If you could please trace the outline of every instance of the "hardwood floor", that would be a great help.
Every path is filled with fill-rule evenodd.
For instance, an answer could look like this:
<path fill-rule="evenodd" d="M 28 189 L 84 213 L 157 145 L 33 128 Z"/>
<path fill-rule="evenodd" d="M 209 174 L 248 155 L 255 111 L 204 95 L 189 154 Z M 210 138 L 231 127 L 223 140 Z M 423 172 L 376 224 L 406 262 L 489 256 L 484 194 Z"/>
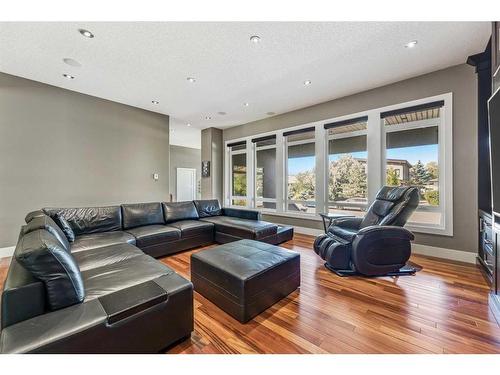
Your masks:
<path fill-rule="evenodd" d="M 339 277 L 324 268 L 322 260 L 312 251 L 313 237 L 296 234 L 294 240 L 280 246 L 297 251 L 301 254 L 302 287 L 246 324 L 242 324 L 235 320 L 199 294 L 195 293 L 195 330 L 190 338 L 170 349 L 168 353 L 500 353 L 500 329 L 488 306 L 488 287 L 477 266 L 414 255 L 411 260 L 424 268 L 414 276 L 395 278 L 379 278 Z M 189 279 L 190 255 L 202 249 L 197 249 L 161 259 L 162 261 Z M 0 261 L 0 275 L 3 283 L 7 261 Z"/>

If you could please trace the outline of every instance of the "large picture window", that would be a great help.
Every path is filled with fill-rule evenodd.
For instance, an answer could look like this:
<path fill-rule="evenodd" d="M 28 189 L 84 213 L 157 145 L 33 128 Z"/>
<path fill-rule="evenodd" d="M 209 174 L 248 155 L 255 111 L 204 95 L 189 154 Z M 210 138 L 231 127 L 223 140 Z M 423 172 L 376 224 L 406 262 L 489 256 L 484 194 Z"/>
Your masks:
<path fill-rule="evenodd" d="M 270 136 L 266 137 L 251 139 L 255 146 L 255 200 L 257 208 L 268 210 L 276 210 L 276 204 L 276 136 Z"/>
<path fill-rule="evenodd" d="M 315 129 L 307 128 L 289 132 L 283 134 L 286 139 L 286 174 L 287 188 L 286 211 L 314 214 L 316 205 L 315 198 L 316 198 L 315 191 L 316 180 L 315 173 Z"/>
<path fill-rule="evenodd" d="M 247 165 L 246 142 L 239 142 L 228 146 L 230 149 L 230 154 L 231 162 L 230 160 L 231 178 L 231 205 L 238 206 L 247 206 Z"/>
<path fill-rule="evenodd" d="M 452 94 L 449 93 L 354 114 L 301 125 L 290 129 L 279 130 L 226 142 L 225 164 L 225 205 L 257 209 L 279 216 L 303 217 L 309 220 L 320 220 L 318 213 L 325 212 L 338 215 L 363 216 L 382 186 L 417 186 L 420 196 L 419 206 L 408 221 L 407 227 L 417 232 L 453 235 L 453 218 Z"/>
<path fill-rule="evenodd" d="M 362 117 L 339 122 L 327 124 L 324 126 L 327 132 L 328 138 L 328 207 L 330 213 L 363 216 L 367 206 L 367 163 L 368 159 L 367 148 L 367 117 Z"/>
<path fill-rule="evenodd" d="M 441 122 L 441 109 L 445 102 L 436 102 L 413 108 L 403 109 L 382 114 L 385 137 L 385 184 L 391 186 L 417 186 L 420 194 L 420 201 L 417 209 L 409 220 L 410 223 L 416 223 L 420 225 L 427 225 L 438 226 L 442 224 L 444 206 L 440 202 L 440 185 L 439 130 Z"/>

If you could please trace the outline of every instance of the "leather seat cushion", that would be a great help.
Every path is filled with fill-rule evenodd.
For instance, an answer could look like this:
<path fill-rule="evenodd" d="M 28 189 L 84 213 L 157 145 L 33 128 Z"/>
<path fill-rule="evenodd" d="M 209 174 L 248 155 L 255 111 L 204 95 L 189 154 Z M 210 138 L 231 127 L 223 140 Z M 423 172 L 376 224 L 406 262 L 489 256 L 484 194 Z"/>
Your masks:
<path fill-rule="evenodd" d="M 339 226 L 331 226 L 328 230 L 328 232 L 345 240 L 351 242 L 353 241 L 357 233 L 357 230 L 353 229 L 345 228 L 343 228 Z"/>
<path fill-rule="evenodd" d="M 220 216 L 213 217 L 207 217 L 200 220 L 204 221 L 214 223 L 216 232 L 228 234 L 236 237 L 248 239 L 258 239 L 273 235 L 277 233 L 277 225 L 269 222 L 244 219 L 234 217 Z"/>
<path fill-rule="evenodd" d="M 87 270 L 82 272 L 82 276 L 85 287 L 86 296 L 85 301 L 91 300 L 107 294 L 167 275 L 170 275 L 175 273 L 172 269 L 162 263 L 147 255 L 143 254 L 116 263 L 101 267 Z"/>
<path fill-rule="evenodd" d="M 164 224 L 163 212 L 161 203 L 157 202 L 158 203 L 146 203 L 128 204 L 124 204 L 121 206 L 123 219 L 123 228 L 126 229 L 147 225 Z"/>
<path fill-rule="evenodd" d="M 196 220 L 184 220 L 171 223 L 168 225 L 179 229 L 181 232 L 181 238 L 187 238 L 192 237 L 200 235 L 207 233 L 213 232 L 214 228 L 214 224 L 213 223 Z"/>
<path fill-rule="evenodd" d="M 75 235 L 89 234 L 94 233 L 113 231 L 117 231 L 122 229 L 122 221 L 121 206 L 107 206 L 105 207 L 93 207 L 71 208 L 44 208 L 43 211 L 54 219 L 57 214 L 61 214 L 67 221 L 70 225 Z"/>
<path fill-rule="evenodd" d="M 136 245 L 139 247 L 145 247 L 154 245 L 162 243 L 174 241 L 180 239 L 181 235 L 181 231 L 178 229 L 170 226 L 160 225 L 150 225 L 146 226 L 143 226 L 130 229 L 126 231 L 136 238 Z"/>
<path fill-rule="evenodd" d="M 118 244 L 99 248 L 91 249 L 74 253 L 73 255 L 81 271 L 86 271 L 90 269 L 106 266 L 124 261 L 135 257 L 145 255 L 139 248 L 129 244 Z"/>
<path fill-rule="evenodd" d="M 192 201 L 187 201 L 185 202 L 166 202 L 162 203 L 164 212 L 165 222 L 169 224 L 176 221 L 183 220 L 195 220 L 199 218 L 199 216 L 194 204 Z"/>
<path fill-rule="evenodd" d="M 108 232 L 89 234 L 78 236 L 76 237 L 74 242 L 71 245 L 71 252 L 74 253 L 81 251 L 113 245 L 120 244 L 130 244 L 134 245 L 136 242 L 135 237 L 129 233 L 122 231 L 111 231 L 113 232 Z"/>

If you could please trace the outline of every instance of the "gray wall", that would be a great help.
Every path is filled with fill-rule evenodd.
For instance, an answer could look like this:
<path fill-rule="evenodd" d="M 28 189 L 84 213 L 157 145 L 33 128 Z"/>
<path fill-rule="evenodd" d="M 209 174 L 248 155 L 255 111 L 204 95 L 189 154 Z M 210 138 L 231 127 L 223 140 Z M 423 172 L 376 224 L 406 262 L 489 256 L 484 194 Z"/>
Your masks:
<path fill-rule="evenodd" d="M 26 212 L 45 206 L 76 206 L 117 204 L 127 202 L 140 202 L 168 200 L 169 188 L 169 117 L 9 75 L 0 74 L 0 247 L 14 246 Z M 152 175 L 159 172 L 159 180 L 154 182 Z"/>
<path fill-rule="evenodd" d="M 258 121 L 226 129 L 223 134 L 224 140 L 234 139 L 330 118 L 432 96 L 449 92 L 453 92 L 453 106 L 454 202 L 454 237 L 423 234 L 416 234 L 416 243 L 471 252 L 477 252 L 477 97 L 476 77 L 473 67 L 463 64 L 353 95 Z M 293 225 L 321 229 L 321 224 L 315 221 L 266 215 L 265 219 Z"/>
<path fill-rule="evenodd" d="M 196 169 L 197 193 L 197 198 L 202 197 L 199 188 L 201 173 L 201 150 L 193 148 L 171 145 L 170 148 L 170 192 L 174 201 L 177 201 L 176 194 L 176 168 L 191 168 Z"/>
<path fill-rule="evenodd" d="M 201 198 L 206 199 L 217 198 L 221 203 L 223 199 L 223 133 L 221 129 L 213 128 L 202 129 L 201 136 L 201 157 L 202 161 L 210 161 L 210 177 L 201 177 Z"/>

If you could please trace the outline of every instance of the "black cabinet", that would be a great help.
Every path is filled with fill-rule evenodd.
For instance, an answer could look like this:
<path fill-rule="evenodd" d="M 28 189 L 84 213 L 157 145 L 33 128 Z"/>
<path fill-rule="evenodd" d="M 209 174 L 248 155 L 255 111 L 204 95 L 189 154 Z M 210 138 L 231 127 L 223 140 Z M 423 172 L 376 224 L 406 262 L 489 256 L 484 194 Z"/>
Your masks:
<path fill-rule="evenodd" d="M 480 210 L 479 213 L 479 237 L 478 260 L 483 267 L 485 275 L 491 284 L 493 284 L 493 278 L 495 267 L 495 250 L 494 245 L 495 241 L 491 215 Z"/>

